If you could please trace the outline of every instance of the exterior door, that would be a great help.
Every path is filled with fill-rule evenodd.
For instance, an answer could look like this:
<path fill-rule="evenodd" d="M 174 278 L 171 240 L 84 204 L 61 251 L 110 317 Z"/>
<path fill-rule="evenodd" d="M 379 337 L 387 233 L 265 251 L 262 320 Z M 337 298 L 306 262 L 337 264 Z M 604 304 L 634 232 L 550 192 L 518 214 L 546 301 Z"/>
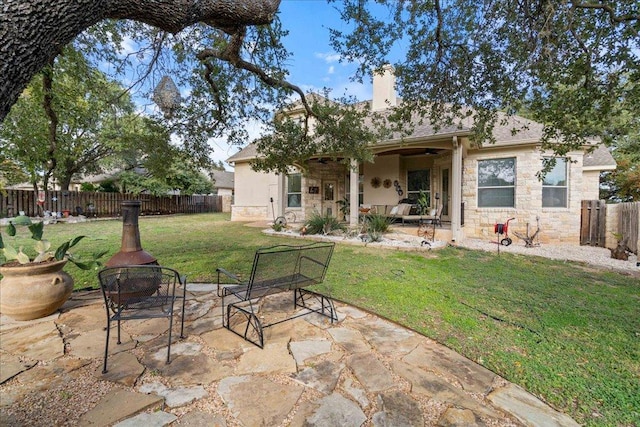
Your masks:
<path fill-rule="evenodd" d="M 336 203 L 336 181 L 323 181 L 322 210 L 325 215 L 332 216 L 337 216 Z"/>

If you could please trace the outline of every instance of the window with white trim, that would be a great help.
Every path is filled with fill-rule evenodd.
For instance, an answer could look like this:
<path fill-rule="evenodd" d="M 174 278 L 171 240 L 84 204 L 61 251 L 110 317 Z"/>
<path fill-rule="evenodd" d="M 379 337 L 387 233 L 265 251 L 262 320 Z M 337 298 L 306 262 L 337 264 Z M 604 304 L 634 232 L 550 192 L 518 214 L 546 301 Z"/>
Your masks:
<path fill-rule="evenodd" d="M 550 171 L 545 174 L 542 185 L 542 207 L 561 208 L 566 208 L 567 206 L 568 185 L 567 172 L 567 158 L 555 158 L 555 163 Z"/>
<path fill-rule="evenodd" d="M 292 208 L 297 208 L 301 207 L 302 189 L 301 177 L 301 173 L 296 173 L 287 175 L 287 207 Z"/>
<path fill-rule="evenodd" d="M 491 207 L 515 207 L 515 190 L 516 162 L 516 158 L 503 158 L 499 159 L 478 160 L 478 207 L 484 208 Z"/>

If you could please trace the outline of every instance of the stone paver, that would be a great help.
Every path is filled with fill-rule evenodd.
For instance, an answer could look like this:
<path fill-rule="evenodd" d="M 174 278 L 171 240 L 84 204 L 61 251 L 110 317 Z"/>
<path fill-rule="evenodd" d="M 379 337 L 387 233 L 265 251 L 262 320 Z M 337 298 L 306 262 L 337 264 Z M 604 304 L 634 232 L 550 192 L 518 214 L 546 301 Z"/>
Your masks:
<path fill-rule="evenodd" d="M 340 374 L 344 366 L 338 363 L 330 361 L 323 361 L 312 367 L 309 367 L 291 377 L 305 385 L 313 388 L 323 393 L 328 394 L 335 390 Z"/>
<path fill-rule="evenodd" d="M 78 423 L 79 426 L 105 426 L 131 417 L 149 408 L 159 408 L 162 403 L 163 399 L 157 396 L 117 389 L 110 392 L 100 400 L 96 406 L 81 416 Z"/>
<path fill-rule="evenodd" d="M 184 427 L 226 427 L 227 425 L 226 421 L 221 415 L 208 413 L 197 410 L 194 410 L 181 417 L 177 425 Z"/>
<path fill-rule="evenodd" d="M 0 333 L 0 342 L 2 346 L 2 350 L 8 353 L 25 357 L 32 360 L 39 360 L 48 361 L 63 356 L 64 352 L 64 342 L 58 330 L 53 322 L 48 322 L 31 324 L 28 322 L 23 322 L 24 327 L 4 331 Z"/>
<path fill-rule="evenodd" d="M 359 406 L 337 393 L 333 393 L 319 401 L 319 408 L 310 416 L 306 420 L 305 425 L 312 427 L 336 426 L 347 427 L 358 427 L 362 425 L 366 419 L 366 416 Z"/>
<path fill-rule="evenodd" d="M 207 396 L 207 392 L 202 386 L 170 388 L 159 382 L 154 382 L 150 383 L 146 383 L 139 387 L 139 391 L 143 393 L 152 393 L 165 398 L 165 404 L 171 408 L 183 406 L 197 400 Z"/>
<path fill-rule="evenodd" d="M 390 371 L 377 359 L 371 354 L 357 354 L 350 357 L 347 362 L 348 367 L 352 370 L 361 384 L 370 392 L 382 391 L 390 388 L 394 386 L 394 381 Z"/>
<path fill-rule="evenodd" d="M 244 377 L 228 377 L 219 382 L 218 392 L 236 418 L 247 426 L 271 426 L 280 425 L 293 408 L 303 392 L 303 386 L 288 386 L 274 382 L 262 377 L 242 376 Z"/>
<path fill-rule="evenodd" d="M 475 363 L 444 346 L 434 345 L 428 347 L 424 346 L 420 346 L 407 355 L 402 360 L 410 364 L 427 369 L 440 372 L 444 375 L 451 376 L 457 380 L 465 390 L 475 393 L 485 394 L 490 389 L 496 376 L 493 372 Z"/>
<path fill-rule="evenodd" d="M 295 360 L 298 365 L 304 365 L 306 360 L 330 352 L 332 344 L 330 340 L 307 340 L 305 341 L 296 341 L 290 343 L 290 350 Z"/>
<path fill-rule="evenodd" d="M 0 352 L 0 359 L 2 363 L 0 365 L 0 384 L 1 384 L 19 374 L 31 368 L 37 364 L 37 361 L 26 361 L 22 358 L 5 352 Z"/>
<path fill-rule="evenodd" d="M 328 331 L 334 341 L 338 343 L 347 351 L 351 353 L 371 352 L 371 348 L 365 341 L 362 335 L 359 331 L 350 328 L 342 327 L 335 327 Z"/>
<path fill-rule="evenodd" d="M 114 425 L 114 427 L 138 427 L 142 426 L 147 427 L 163 427 L 170 424 L 178 418 L 176 415 L 161 411 L 157 411 L 152 413 L 142 413 Z"/>
<path fill-rule="evenodd" d="M 236 373 L 240 375 L 252 373 L 294 373 L 297 369 L 295 361 L 289 352 L 285 343 L 277 343 L 275 344 L 268 344 L 262 349 L 255 347 L 249 350 L 240 357 L 236 370 Z"/>
<path fill-rule="evenodd" d="M 186 339 L 179 339 L 179 326 L 174 325 L 170 364 L 166 364 L 167 338 L 167 320 L 124 321 L 122 327 L 123 344 L 115 345 L 115 327 L 111 336 L 108 374 L 102 374 L 106 316 L 99 292 L 74 294 L 60 313 L 35 321 L 17 323 L 0 316 L 0 418 L 11 425 L 25 424 L 25 419 L 40 419 L 41 413 L 26 401 L 33 397 L 44 407 L 59 403 L 60 395 L 77 396 L 82 390 L 65 389 L 66 385 L 95 381 L 95 387 L 108 386 L 86 407 L 77 407 L 76 419 L 52 421 L 48 424 L 146 426 L 183 425 L 187 426 L 288 425 L 295 427 L 327 426 L 331 425 L 376 427 L 413 425 L 514 427 L 536 425 L 572 427 L 577 425 L 571 418 L 554 410 L 522 389 L 501 379 L 486 369 L 425 337 L 359 309 L 336 303 L 339 322 L 332 324 L 324 317 L 314 314 L 265 328 L 265 349 L 260 349 L 222 327 L 220 301 L 212 284 L 189 284 L 185 316 Z M 284 318 L 296 312 L 287 293 L 268 297 L 262 304 L 265 323 Z"/>
<path fill-rule="evenodd" d="M 405 393 L 398 391 L 393 391 L 379 394 L 379 406 L 382 410 L 373 415 L 373 425 L 376 427 L 409 427 L 419 425 L 424 425 L 424 421 L 420 407 L 418 402 Z"/>
<path fill-rule="evenodd" d="M 107 368 L 108 370 L 106 374 L 102 374 L 102 363 L 96 372 L 96 376 L 101 379 L 105 379 L 109 381 L 117 382 L 130 387 L 134 385 L 137 379 L 141 376 L 146 367 L 139 363 L 138 359 L 132 354 L 128 352 L 121 352 L 107 359 Z"/>
<path fill-rule="evenodd" d="M 517 385 L 510 384 L 491 393 L 488 397 L 490 401 L 512 414 L 521 421 L 526 424 L 554 427 L 576 427 L 580 425 L 565 414 L 560 413 L 547 405 Z"/>
<path fill-rule="evenodd" d="M 443 378 L 433 373 L 400 361 L 392 361 L 392 368 L 395 373 L 409 381 L 412 385 L 412 391 L 417 394 L 423 394 L 433 399 L 444 402 L 451 403 L 463 408 L 468 408 L 476 412 L 484 415 L 488 417 L 496 418 L 500 416 L 491 406 L 481 404 L 475 399 L 471 395 L 467 394 L 461 389 L 448 382 Z"/>

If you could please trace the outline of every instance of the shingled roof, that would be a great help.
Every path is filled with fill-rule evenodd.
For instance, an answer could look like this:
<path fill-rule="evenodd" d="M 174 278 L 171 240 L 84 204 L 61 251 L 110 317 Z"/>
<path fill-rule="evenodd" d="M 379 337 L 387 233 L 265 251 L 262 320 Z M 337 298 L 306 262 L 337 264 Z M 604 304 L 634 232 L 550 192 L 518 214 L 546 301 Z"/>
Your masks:
<path fill-rule="evenodd" d="M 491 146 L 500 147 L 528 144 L 534 144 L 541 140 L 544 126 L 542 124 L 517 115 L 509 116 L 499 111 L 497 120 L 493 130 L 493 135 L 496 143 L 484 145 L 487 147 Z M 453 125 L 437 128 L 427 120 L 420 120 L 416 115 L 413 120 L 416 124 L 411 135 L 403 137 L 407 139 L 434 139 L 454 134 L 472 136 L 472 123 L 470 118 L 457 125 Z M 594 151 L 585 157 L 584 164 L 585 168 L 599 169 L 604 170 L 615 169 L 616 163 L 607 148 L 601 144 Z M 250 161 L 258 156 L 257 147 L 253 142 L 226 160 L 230 163 L 241 161 Z M 379 141 L 386 144 L 399 141 L 401 137 L 397 134 L 387 141 Z M 301 108 L 301 103 L 294 103 L 292 109 Z M 365 101 L 359 104 L 365 105 L 372 101 Z M 326 98 L 317 95 L 322 101 Z"/>

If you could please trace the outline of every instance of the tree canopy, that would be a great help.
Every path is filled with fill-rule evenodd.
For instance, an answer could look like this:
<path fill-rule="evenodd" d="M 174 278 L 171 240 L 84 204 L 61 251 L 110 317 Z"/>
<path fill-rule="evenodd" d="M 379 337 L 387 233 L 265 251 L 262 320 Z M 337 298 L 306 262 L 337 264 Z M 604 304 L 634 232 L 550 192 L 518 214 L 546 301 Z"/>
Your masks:
<path fill-rule="evenodd" d="M 106 78 L 104 74 L 88 64 L 83 54 L 71 47 L 67 48 L 32 81 L 0 127 L 0 148 L 4 155 L 11 158 L 15 167 L 21 169 L 35 188 L 40 182 L 46 190 L 51 179 L 55 179 L 63 190 L 67 190 L 74 176 L 102 173 L 104 168 L 115 167 L 114 163 L 134 152 L 139 160 L 144 158 L 151 163 L 155 153 L 162 153 L 164 161 L 170 158 L 169 135 L 165 129 L 150 118 L 138 116 L 129 96 L 120 85 Z"/>
<path fill-rule="evenodd" d="M 411 114 L 442 126 L 473 118 L 477 144 L 490 141 L 498 110 L 511 114 L 526 111 L 545 126 L 545 138 L 559 154 L 576 147 L 591 137 L 608 138 L 614 126 L 616 139 L 625 135 L 627 125 L 613 122 L 619 110 L 629 111 L 629 117 L 640 117 L 640 13 L 637 0 L 598 1 L 578 0 L 522 0 L 459 0 L 395 1 L 329 0 L 349 25 L 346 31 L 331 30 L 333 46 L 343 60 L 360 64 L 356 79 L 364 79 L 390 61 L 395 68 L 402 105 L 391 117 L 399 127 L 407 127 Z M 378 129 L 368 130 L 351 105 L 343 108 L 308 101 L 298 86 L 286 80 L 289 54 L 281 42 L 287 26 L 277 16 L 280 0 L 158 0 L 151 3 L 128 0 L 105 2 L 69 0 L 7 1 L 0 14 L 0 120 L 4 117 L 30 79 L 68 44 L 94 36 L 100 43 L 87 44 L 99 56 L 103 45 L 118 43 L 124 32 L 139 44 L 147 66 L 137 75 L 157 82 L 163 73 L 175 75 L 179 86 L 191 88 L 168 121 L 172 130 L 192 153 L 206 152 L 208 137 L 227 137 L 231 142 L 246 143 L 246 122 L 261 121 L 272 138 L 262 140 L 261 149 L 267 156 L 262 168 L 280 170 L 298 156 L 321 148 L 362 159 L 371 140 L 379 136 Z M 322 124 L 313 136 L 303 127 L 308 121 L 297 122 L 298 128 L 273 120 L 273 112 L 286 107 L 296 92 L 306 113 Z M 283 149 L 294 142 L 307 146 L 294 151 Z M 113 67 L 116 71 L 128 59 L 120 57 Z M 389 56 L 400 48 L 402 55 Z M 283 155 L 290 151 L 294 159 Z"/>

